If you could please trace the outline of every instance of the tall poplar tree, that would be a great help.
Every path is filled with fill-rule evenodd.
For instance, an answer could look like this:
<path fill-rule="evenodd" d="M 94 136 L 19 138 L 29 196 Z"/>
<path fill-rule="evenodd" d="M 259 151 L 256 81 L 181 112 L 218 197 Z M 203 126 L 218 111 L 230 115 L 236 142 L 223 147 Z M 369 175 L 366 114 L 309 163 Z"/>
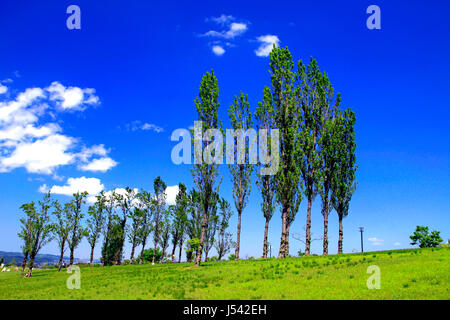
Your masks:
<path fill-rule="evenodd" d="M 188 201 L 188 197 L 186 191 L 186 187 L 183 183 L 179 183 L 179 189 L 176 198 L 176 203 L 171 208 L 171 212 L 173 221 L 172 236 L 172 255 L 171 253 L 172 262 L 175 262 L 175 252 L 179 244 L 180 246 L 179 257 L 179 261 L 181 260 L 182 244 L 183 244 L 186 231 L 187 220 Z"/>
<path fill-rule="evenodd" d="M 339 221 L 339 231 L 338 254 L 343 253 L 343 225 L 342 221 L 344 217 L 348 215 L 349 204 L 356 187 L 355 174 L 357 169 L 356 158 L 356 146 L 354 126 L 356 119 L 354 112 L 349 108 L 343 112 L 340 110 L 337 111 L 336 122 L 336 137 L 338 140 L 338 146 L 336 150 L 336 163 L 332 174 L 331 195 L 332 204 L 338 215 Z"/>
<path fill-rule="evenodd" d="M 84 191 L 85 192 L 78 192 L 73 194 L 74 199 L 70 203 L 69 215 L 69 219 L 71 223 L 68 241 L 68 245 L 70 253 L 70 260 L 69 264 L 73 266 L 74 258 L 74 251 L 78 246 L 83 238 L 87 233 L 87 229 L 82 226 L 82 220 L 84 216 L 82 209 L 82 205 L 85 204 L 88 193 Z"/>
<path fill-rule="evenodd" d="M 310 255 L 311 239 L 311 211 L 313 202 L 320 189 L 321 168 L 321 156 L 319 143 L 321 136 L 324 119 L 328 111 L 328 106 L 324 101 L 324 88 L 328 86 L 329 82 L 325 74 L 321 73 L 316 61 L 311 57 L 309 65 L 305 66 L 301 60 L 298 62 L 298 74 L 297 81 L 299 89 L 297 91 L 301 109 L 299 116 L 300 130 L 300 143 L 302 151 L 301 166 L 302 178 L 304 186 L 304 193 L 307 200 L 306 230 L 305 249 L 305 255 Z"/>
<path fill-rule="evenodd" d="M 242 213 L 245 208 L 246 207 L 251 190 L 251 177 L 253 169 L 253 164 L 250 163 L 250 145 L 253 143 L 249 137 L 248 145 L 245 141 L 247 129 L 252 129 L 253 123 L 252 115 L 250 111 L 250 105 L 248 101 L 248 95 L 246 95 L 241 91 L 239 97 L 235 96 L 234 101 L 230 106 L 228 113 L 232 127 L 236 136 L 233 137 L 233 142 L 235 146 L 233 157 L 233 164 L 228 165 L 232 177 L 233 189 L 233 198 L 238 215 L 237 236 L 235 252 L 235 260 L 239 261 L 241 225 L 241 219 Z M 244 139 L 244 150 L 239 150 L 238 139 Z M 243 163 L 239 163 L 240 161 L 238 153 L 244 151 Z"/>
<path fill-rule="evenodd" d="M 281 207 L 282 227 L 282 233 L 278 258 L 289 257 L 289 228 L 294 219 L 301 201 L 302 197 L 301 187 L 300 183 L 301 179 L 299 163 L 301 152 L 299 145 L 299 122 L 298 120 L 299 108 L 296 98 L 295 84 L 296 74 L 293 70 L 294 65 L 290 51 L 286 48 L 281 48 L 274 45 L 274 47 L 270 55 L 271 88 L 275 113 L 275 125 L 279 130 L 280 142 L 279 140 L 280 154 L 280 168 L 275 176 L 276 190 L 276 198 Z"/>
<path fill-rule="evenodd" d="M 193 176 L 194 182 L 201 195 L 202 201 L 202 227 L 200 239 L 195 258 L 195 265 L 200 266 L 204 243 L 207 225 L 209 208 L 213 193 L 218 191 L 220 185 L 218 165 L 215 161 L 207 161 L 206 157 L 202 157 L 202 149 L 206 153 L 210 152 L 210 157 L 222 156 L 223 150 L 213 149 L 214 153 L 209 149 L 214 146 L 216 142 L 211 135 L 211 129 L 222 129 L 222 125 L 218 118 L 218 112 L 219 104 L 218 100 L 219 94 L 219 89 L 216 77 L 213 70 L 211 73 L 207 72 L 202 78 L 200 85 L 200 89 L 199 96 L 195 99 L 195 103 L 198 115 L 198 121 L 201 122 L 201 129 L 198 133 L 194 128 L 194 156 L 196 160 L 191 171 Z M 213 137 L 217 139 L 220 137 Z"/>
<path fill-rule="evenodd" d="M 337 142 L 338 142 L 334 117 L 336 110 L 340 104 L 340 94 L 337 94 L 333 110 L 330 109 L 327 115 L 323 119 L 322 131 L 320 141 L 321 166 L 320 179 L 320 193 L 322 204 L 322 213 L 324 220 L 323 251 L 323 255 L 328 255 L 328 216 L 332 209 L 331 200 L 331 192 L 332 175 L 336 162 L 336 158 L 335 154 L 338 147 Z M 329 89 L 325 91 L 325 101 L 329 106 L 331 103 L 331 99 L 333 95 L 333 89 L 330 84 Z"/>
<path fill-rule="evenodd" d="M 261 207 L 265 220 L 265 224 L 263 246 L 263 258 L 267 258 L 268 250 L 268 237 L 269 223 L 275 211 L 275 194 L 276 190 L 275 181 L 275 175 L 261 174 L 260 170 L 264 167 L 269 168 L 271 167 L 271 163 L 259 163 L 258 168 L 256 171 L 257 179 L 257 185 L 261 191 L 262 199 Z M 263 91 L 263 101 L 259 103 L 255 115 L 256 126 L 258 131 L 265 130 L 268 132 L 275 127 L 273 100 L 269 87 L 265 87 Z M 271 137 L 267 135 L 267 145 L 271 145 Z M 264 141 L 260 141 L 260 146 L 265 145 Z M 266 154 L 269 160 L 268 150 L 266 150 Z"/>
<path fill-rule="evenodd" d="M 165 213 L 166 197 L 165 191 L 167 186 L 159 175 L 158 177 L 154 179 L 154 190 L 156 199 L 155 200 L 155 204 L 151 207 L 154 209 L 153 214 L 153 230 L 154 252 L 156 253 L 162 230 L 162 221 L 164 217 Z M 155 258 L 156 254 L 155 253 L 152 259 L 152 263 L 155 264 Z M 162 263 L 162 258 L 159 262 Z"/>

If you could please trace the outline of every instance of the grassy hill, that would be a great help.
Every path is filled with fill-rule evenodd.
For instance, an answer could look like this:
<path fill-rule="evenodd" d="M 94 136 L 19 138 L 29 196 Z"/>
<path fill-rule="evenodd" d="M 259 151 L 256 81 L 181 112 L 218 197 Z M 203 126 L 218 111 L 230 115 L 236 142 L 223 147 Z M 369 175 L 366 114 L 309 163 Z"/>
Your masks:
<path fill-rule="evenodd" d="M 190 264 L 134 265 L 107 267 L 81 267 L 81 290 L 69 290 L 66 286 L 66 281 L 70 275 L 65 272 L 59 273 L 55 270 L 36 270 L 32 278 L 22 278 L 17 272 L 0 273 L 0 299 L 446 299 L 450 299 L 450 248 L 434 248 L 390 251 L 356 254 L 301 257 L 297 258 L 256 260 L 233 262 L 229 261 L 204 263 L 199 269 Z M 367 268 L 372 265 L 377 265 L 381 271 L 381 288 L 369 290 L 366 284 L 368 277 Z"/>

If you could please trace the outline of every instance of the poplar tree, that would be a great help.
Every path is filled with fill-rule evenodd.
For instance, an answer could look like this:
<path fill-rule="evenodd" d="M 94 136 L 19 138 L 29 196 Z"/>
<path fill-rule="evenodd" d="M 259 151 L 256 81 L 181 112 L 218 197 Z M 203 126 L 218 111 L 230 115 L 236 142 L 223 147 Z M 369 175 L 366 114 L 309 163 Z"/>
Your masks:
<path fill-rule="evenodd" d="M 30 259 L 28 272 L 26 276 L 31 278 L 35 259 L 37 254 L 43 246 L 52 240 L 54 228 L 54 224 L 51 223 L 49 211 L 51 205 L 50 192 L 44 196 L 43 200 L 38 202 L 40 208 L 37 208 L 34 202 L 22 204 L 21 208 L 25 213 L 27 217 L 20 220 L 22 224 L 22 230 L 18 234 L 24 241 L 28 251 Z"/>
<path fill-rule="evenodd" d="M 62 267 L 63 259 L 66 246 L 67 238 L 68 240 L 71 224 L 69 219 L 70 211 L 70 203 L 66 203 L 63 208 L 60 203 L 56 199 L 53 203 L 54 210 L 53 213 L 56 219 L 54 231 L 54 238 L 56 239 L 58 246 L 60 250 L 60 258 L 58 264 L 58 271 L 60 271 Z"/>
<path fill-rule="evenodd" d="M 323 251 L 323 255 L 328 255 L 328 216 L 332 209 L 331 200 L 331 192 L 330 194 L 332 179 L 332 174 L 335 167 L 336 159 L 336 153 L 338 146 L 338 141 L 334 116 L 336 111 L 340 104 L 340 94 L 338 94 L 335 101 L 334 107 L 323 119 L 322 131 L 320 141 L 321 162 L 320 183 L 320 193 L 322 204 L 322 213 L 324 220 Z M 330 85 L 327 91 L 328 92 L 326 102 L 327 104 L 331 104 L 331 98 L 333 95 L 333 89 Z"/>
<path fill-rule="evenodd" d="M 119 219 L 119 223 L 115 225 L 116 232 L 116 242 L 117 240 L 114 256 L 114 264 L 120 264 L 122 259 L 123 253 L 123 248 L 125 243 L 126 235 L 126 227 L 127 219 L 134 208 L 137 192 L 129 187 L 125 187 L 125 194 L 116 194 L 117 205 L 121 208 L 122 212 L 122 217 L 116 217 Z"/>
<path fill-rule="evenodd" d="M 219 222 L 217 239 L 214 244 L 216 250 L 218 254 L 218 260 L 220 261 L 235 245 L 231 237 L 232 237 L 231 233 L 227 232 L 226 231 L 229 225 L 229 220 L 233 213 L 231 210 L 230 204 L 222 197 L 219 201 Z"/>
<path fill-rule="evenodd" d="M 82 226 L 82 220 L 84 216 L 82 209 L 82 205 L 85 204 L 88 193 L 84 191 L 85 192 L 78 192 L 73 194 L 74 199 L 70 202 L 69 206 L 69 210 L 70 230 L 68 240 L 68 245 L 70 253 L 70 260 L 69 264 L 73 266 L 74 258 L 74 251 L 78 246 L 83 238 L 87 233 L 87 229 Z"/>
<path fill-rule="evenodd" d="M 232 177 L 233 189 L 233 198 L 238 215 L 237 234 L 235 253 L 235 260 L 239 261 L 241 225 L 241 219 L 242 213 L 245 208 L 246 207 L 251 190 L 251 177 L 253 169 L 253 164 L 250 163 L 250 146 L 253 142 L 249 136 L 248 145 L 245 141 L 247 129 L 252 129 L 253 121 L 248 100 L 248 95 L 246 95 L 241 91 L 239 97 L 235 96 L 233 105 L 231 103 L 228 113 L 231 124 L 235 134 L 233 138 L 233 144 L 235 145 L 233 157 L 233 164 L 235 160 L 239 163 L 228 165 Z M 242 138 L 245 146 L 245 150 L 239 150 L 238 140 Z M 238 153 L 244 151 L 243 159 L 239 159 Z"/>
<path fill-rule="evenodd" d="M 275 175 L 261 174 L 260 170 L 264 167 L 269 168 L 271 167 L 271 163 L 259 163 L 258 168 L 256 171 L 257 178 L 256 182 L 261 192 L 262 200 L 261 207 L 265 220 L 265 224 L 263 246 L 263 258 L 267 258 L 268 248 L 268 235 L 269 223 L 275 211 L 275 194 L 276 190 L 275 181 Z M 274 128 L 275 124 L 273 102 L 272 95 L 269 88 L 265 87 L 263 91 L 263 101 L 259 103 L 255 115 L 256 126 L 258 131 L 263 130 L 269 131 Z M 267 135 L 267 145 L 271 145 L 271 137 Z M 260 141 L 260 146 L 265 145 L 265 141 Z M 269 158 L 268 149 L 266 151 L 267 158 Z"/>
<path fill-rule="evenodd" d="M 199 96 L 195 99 L 195 103 L 198 115 L 198 119 L 201 123 L 201 132 L 194 132 L 194 145 L 198 145 L 193 152 L 196 160 L 191 171 L 193 176 L 194 182 L 201 195 L 202 201 L 202 220 L 201 233 L 195 259 L 195 265 L 200 266 L 204 243 L 207 225 L 210 202 L 214 192 L 218 192 L 220 186 L 218 164 L 213 161 L 206 161 L 208 158 L 222 155 L 223 149 L 218 150 L 213 148 L 214 152 L 210 151 L 216 142 L 211 135 L 213 129 L 221 129 L 222 125 L 218 118 L 218 112 L 219 104 L 218 100 L 219 94 L 219 90 L 214 71 L 208 72 L 201 79 L 200 88 Z M 202 150 L 204 150 L 205 154 L 210 153 L 208 157 L 201 157 Z M 220 137 L 213 137 L 217 139 Z"/>
<path fill-rule="evenodd" d="M 179 258 L 179 263 L 181 260 L 182 244 L 183 244 L 186 231 L 187 219 L 188 201 L 188 197 L 186 191 L 186 187 L 183 183 L 179 183 L 179 189 L 176 197 L 176 201 L 175 205 L 171 206 L 171 212 L 173 220 L 172 237 L 172 253 L 171 257 L 173 262 L 175 262 L 175 252 L 178 245 L 180 245 Z"/>
<path fill-rule="evenodd" d="M 94 265 L 93 264 L 93 259 L 95 247 L 99 241 L 101 233 L 103 229 L 105 221 L 105 204 L 106 200 L 105 195 L 103 190 L 100 195 L 96 196 L 96 200 L 95 205 L 89 206 L 88 210 L 87 231 L 88 229 L 87 235 L 87 239 L 89 244 L 91 248 L 90 257 L 90 266 Z"/>
<path fill-rule="evenodd" d="M 143 264 L 143 258 L 144 252 L 148 237 L 150 234 L 152 229 L 151 222 L 152 222 L 153 206 L 155 205 L 155 201 L 152 197 L 151 193 L 146 191 L 142 191 L 142 192 L 138 194 L 138 198 L 141 205 L 141 209 L 143 214 L 143 218 L 137 235 L 138 241 L 142 246 L 141 252 L 139 258 L 139 264 Z"/>
<path fill-rule="evenodd" d="M 305 255 L 309 255 L 311 246 L 311 214 L 312 204 L 316 196 L 320 190 L 320 183 L 322 164 L 320 148 L 320 142 L 324 120 L 328 113 L 329 108 L 325 101 L 325 89 L 330 85 L 328 78 L 325 73 L 321 73 L 316 61 L 311 57 L 309 65 L 305 66 L 301 60 L 298 62 L 298 75 L 297 79 L 299 90 L 297 91 L 301 109 L 299 116 L 300 128 L 300 143 L 302 151 L 301 166 L 302 178 L 304 186 L 304 194 L 307 200 Z"/>
<path fill-rule="evenodd" d="M 339 231 L 338 254 L 343 253 L 343 226 L 342 221 L 344 217 L 348 215 L 349 204 L 353 194 L 356 189 L 357 182 L 355 180 L 357 167 L 356 160 L 356 146 L 354 126 L 356 119 L 354 112 L 350 109 L 343 111 L 337 110 L 335 119 L 336 125 L 336 138 L 338 142 L 336 150 L 336 163 L 332 174 L 331 193 L 331 202 L 338 215 L 339 221 Z"/>
<path fill-rule="evenodd" d="M 152 207 L 154 211 L 153 212 L 153 230 L 154 252 L 156 253 L 158 244 L 160 240 L 162 226 L 161 223 L 164 217 L 165 211 L 166 200 L 166 196 L 165 191 L 167 186 L 159 175 L 158 177 L 154 179 L 154 189 L 156 200 L 155 198 L 155 203 Z M 153 265 L 155 262 L 155 258 L 156 254 L 153 254 L 152 263 Z M 162 263 L 162 258 L 159 262 Z"/>
<path fill-rule="evenodd" d="M 301 152 L 299 144 L 299 107 L 296 98 L 296 90 L 295 85 L 296 73 L 293 71 L 294 65 L 290 51 L 286 48 L 281 48 L 274 45 L 274 47 L 270 55 L 270 67 L 273 103 L 275 111 L 275 125 L 279 130 L 280 142 L 279 140 L 280 154 L 280 168 L 275 176 L 276 190 L 276 200 L 281 205 L 282 233 L 278 258 L 289 257 L 289 229 L 290 225 L 294 220 L 299 206 L 302 199 L 301 184 L 300 186 L 301 178 L 299 164 Z"/>
<path fill-rule="evenodd" d="M 133 264 L 133 261 L 136 247 L 140 244 L 140 240 L 139 233 L 141 229 L 144 222 L 145 217 L 145 213 L 143 209 L 139 204 L 134 207 L 128 214 L 128 218 L 131 219 L 131 224 L 129 225 L 128 239 L 131 245 L 130 264 Z"/>
<path fill-rule="evenodd" d="M 107 221 L 104 230 L 104 241 L 102 249 L 102 261 L 103 265 L 110 265 L 113 263 L 114 251 L 115 236 L 114 232 L 116 228 L 115 229 L 116 216 L 115 211 L 117 206 L 117 202 L 116 200 L 117 196 L 115 190 L 112 190 L 106 197 L 105 205 L 106 217 Z"/>

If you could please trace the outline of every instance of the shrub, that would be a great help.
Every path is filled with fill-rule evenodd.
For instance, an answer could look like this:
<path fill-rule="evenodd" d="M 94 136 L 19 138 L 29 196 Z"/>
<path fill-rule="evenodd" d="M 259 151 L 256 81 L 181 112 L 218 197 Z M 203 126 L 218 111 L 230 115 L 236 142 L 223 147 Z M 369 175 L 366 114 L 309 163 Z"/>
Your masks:
<path fill-rule="evenodd" d="M 412 239 L 411 245 L 414 245 L 419 244 L 420 249 L 421 248 L 436 247 L 442 242 L 443 242 L 442 238 L 440 236 L 440 231 L 433 231 L 429 234 L 429 228 L 425 226 L 417 226 L 415 231 L 412 236 L 410 236 L 411 241 Z"/>
<path fill-rule="evenodd" d="M 145 249 L 143 253 L 143 260 L 147 262 L 153 262 L 154 250 L 153 248 L 148 248 L 150 249 Z M 158 248 L 156 249 L 155 262 L 157 262 L 161 261 L 162 255 L 162 251 Z"/>
<path fill-rule="evenodd" d="M 235 254 L 231 254 L 228 256 L 228 260 L 233 261 L 234 261 L 236 257 Z"/>

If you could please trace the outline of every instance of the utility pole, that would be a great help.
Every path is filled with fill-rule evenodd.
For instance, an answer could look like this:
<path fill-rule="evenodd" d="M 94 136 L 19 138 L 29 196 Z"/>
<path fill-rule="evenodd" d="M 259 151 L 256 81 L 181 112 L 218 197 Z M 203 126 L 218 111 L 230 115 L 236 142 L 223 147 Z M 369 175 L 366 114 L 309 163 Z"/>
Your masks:
<path fill-rule="evenodd" d="M 362 254 L 364 252 L 363 247 L 363 237 L 364 227 L 359 227 L 359 230 L 361 234 L 361 250 Z"/>

